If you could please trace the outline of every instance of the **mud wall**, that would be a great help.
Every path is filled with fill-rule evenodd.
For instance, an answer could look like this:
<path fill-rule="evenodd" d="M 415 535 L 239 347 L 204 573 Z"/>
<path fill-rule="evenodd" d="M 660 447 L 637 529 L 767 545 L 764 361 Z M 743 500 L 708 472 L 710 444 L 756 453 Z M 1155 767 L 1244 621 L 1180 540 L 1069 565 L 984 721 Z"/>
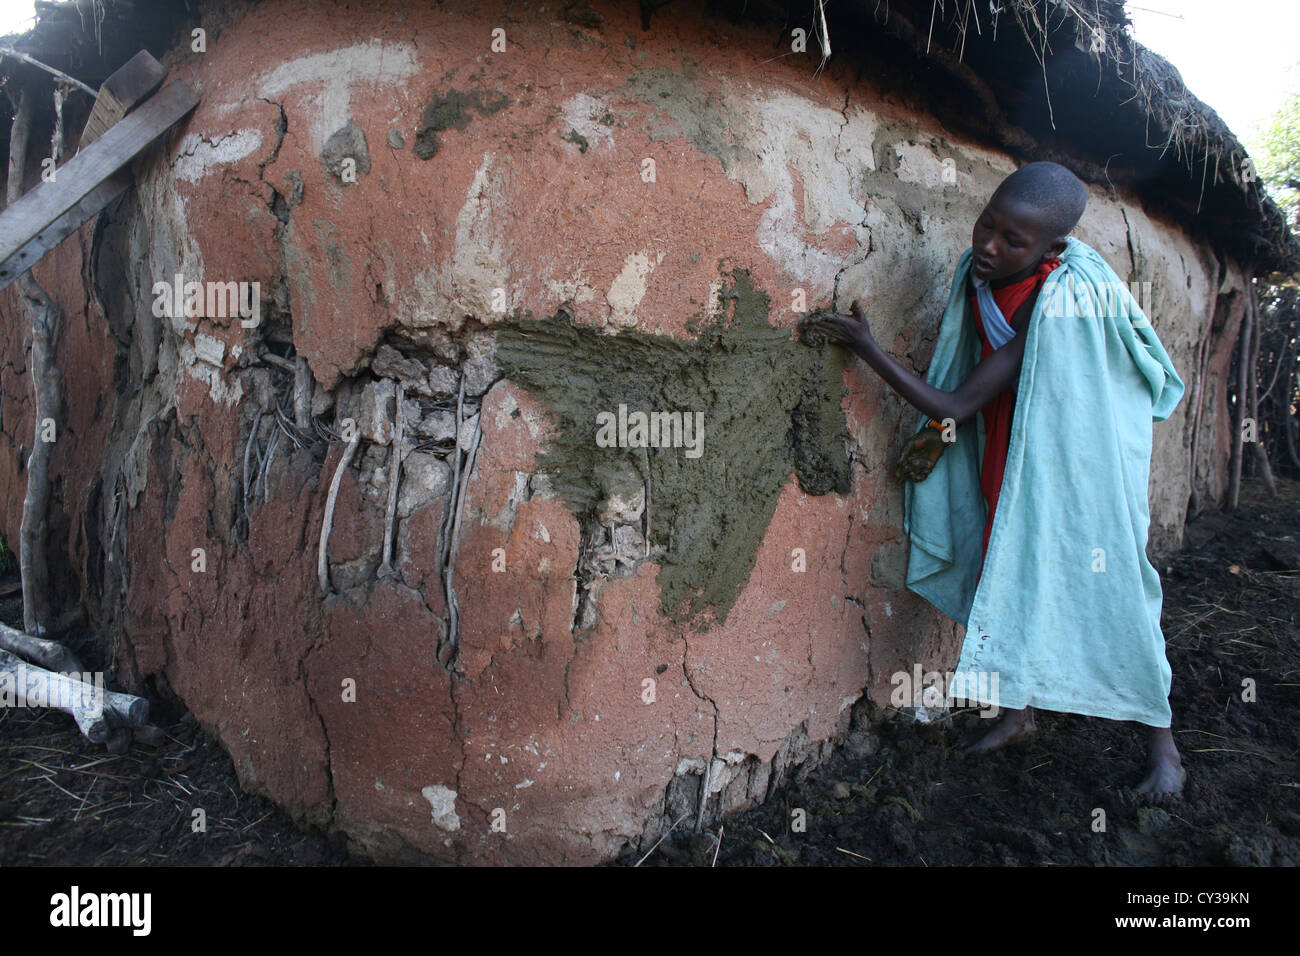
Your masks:
<path fill-rule="evenodd" d="M 862 364 L 803 347 L 792 333 L 802 311 L 866 297 L 875 337 L 923 371 L 956 262 L 982 204 L 1015 163 L 943 128 L 836 66 L 814 78 L 815 56 L 771 58 L 772 33 L 683 9 L 643 30 L 635 7 L 337 5 L 284 0 L 209 18 L 207 52 L 176 51 L 169 65 L 202 93 L 202 104 L 140 173 L 137 188 L 44 260 L 35 273 L 66 314 L 58 356 L 70 387 L 55 455 L 56 513 L 50 525 L 65 603 L 84 600 L 129 686 L 176 693 L 226 744 L 245 788 L 267 794 L 304 821 L 337 828 L 379 859 L 587 863 L 651 841 L 680 816 L 706 820 L 764 799 L 780 781 L 816 766 L 854 717 L 888 700 L 892 672 L 953 664 L 961 630 L 903 588 L 902 492 L 885 477 L 916 416 Z M 1151 282 L 1151 318 L 1185 380 L 1198 379 L 1199 423 L 1188 400 L 1156 431 L 1151 487 L 1153 553 L 1178 546 L 1193 479 L 1204 502 L 1218 499 L 1226 480 L 1227 416 L 1222 387 L 1240 314 L 1241 270 L 1128 196 L 1094 190 L 1078 232 L 1127 279 Z M 1 294 L 0 476 L 5 540 L 16 542 L 32 421 L 18 298 Z M 702 429 L 672 448 L 600 449 L 577 428 L 619 408 L 702 415 Z M 260 319 L 155 314 L 154 284 L 183 280 L 259 283 Z M 353 427 L 361 437 L 340 482 L 329 544 L 329 592 L 319 592 L 316 567 L 326 500 Z M 400 388 L 403 442 L 391 563 L 382 563 Z"/>

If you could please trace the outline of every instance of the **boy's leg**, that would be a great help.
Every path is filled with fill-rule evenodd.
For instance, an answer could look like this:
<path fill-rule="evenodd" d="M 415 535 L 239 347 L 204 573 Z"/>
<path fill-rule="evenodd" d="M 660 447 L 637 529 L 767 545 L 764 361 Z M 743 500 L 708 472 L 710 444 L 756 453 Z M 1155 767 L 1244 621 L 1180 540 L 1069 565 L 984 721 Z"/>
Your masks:
<path fill-rule="evenodd" d="M 1171 728 L 1152 728 L 1150 739 L 1150 771 L 1138 787 L 1137 794 L 1159 801 L 1180 795 L 1186 778 L 1186 773 L 1181 764 L 1181 758 L 1173 738 Z"/>
<path fill-rule="evenodd" d="M 1004 709 L 1002 717 L 994 727 L 975 743 L 965 748 L 965 752 L 971 754 L 985 754 L 1035 736 L 1036 728 L 1033 718 L 1032 706 L 1018 710 Z"/>

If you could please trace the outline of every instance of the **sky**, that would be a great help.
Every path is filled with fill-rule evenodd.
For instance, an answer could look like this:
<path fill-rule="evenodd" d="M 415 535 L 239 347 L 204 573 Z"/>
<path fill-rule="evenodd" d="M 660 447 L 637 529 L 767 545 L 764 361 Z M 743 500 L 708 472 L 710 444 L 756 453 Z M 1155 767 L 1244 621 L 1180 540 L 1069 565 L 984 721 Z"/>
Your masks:
<path fill-rule="evenodd" d="M 1193 93 L 1216 110 L 1249 149 L 1254 124 L 1267 119 L 1291 91 L 1300 91 L 1300 43 L 1300 2 L 1293 0 L 1170 0 L 1129 0 L 1127 7 L 1136 39 L 1174 64 Z M 0 36 L 31 25 L 33 14 L 32 0 L 0 0 Z"/>

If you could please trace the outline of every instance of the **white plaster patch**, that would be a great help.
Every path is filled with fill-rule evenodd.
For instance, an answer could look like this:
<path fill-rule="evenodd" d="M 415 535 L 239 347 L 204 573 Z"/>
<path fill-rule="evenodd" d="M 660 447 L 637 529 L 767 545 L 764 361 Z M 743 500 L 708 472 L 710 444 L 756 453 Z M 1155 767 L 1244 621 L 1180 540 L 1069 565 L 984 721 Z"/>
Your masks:
<path fill-rule="evenodd" d="M 803 224 L 815 234 L 822 234 L 838 222 L 849 225 L 863 246 L 867 241 L 862 200 L 855 195 L 854 184 L 858 169 L 876 169 L 871 140 L 875 139 L 876 117 L 865 111 L 850 111 L 848 123 L 836 109 L 820 108 L 797 96 L 779 95 L 751 101 L 747 108 L 758 112 L 758 125 L 765 137 L 750 144 L 759 159 L 737 165 L 734 173 L 752 204 L 770 201 L 759 222 L 758 245 L 789 272 L 815 277 L 814 292 L 831 288 L 834 276 L 842 267 L 842 256 L 809 245 L 798 226 L 800 221 L 794 200 L 794 177 L 798 176 L 803 196 Z"/>
<path fill-rule="evenodd" d="M 457 216 L 455 242 L 450 264 L 444 270 L 435 266 L 417 275 L 415 280 L 416 298 L 406 311 L 418 316 L 447 315 L 446 326 L 453 330 L 460 328 L 466 315 L 474 315 L 487 323 L 506 316 L 493 309 L 493 291 L 498 288 L 506 290 L 507 300 L 511 286 L 506 262 L 508 258 L 499 219 L 510 207 L 500 173 L 494 173 L 495 153 L 489 152 L 484 155 L 467 191 L 465 202 Z M 504 305 L 508 312 L 513 306 L 508 300 Z"/>
<path fill-rule="evenodd" d="M 594 300 L 596 296 L 596 290 L 587 283 L 583 274 L 583 269 L 580 265 L 575 275 L 558 280 L 547 279 L 545 283 L 549 291 L 562 302 L 570 302 L 576 304 L 583 303 Z"/>
<path fill-rule="evenodd" d="M 655 257 L 652 262 L 649 254 L 639 252 L 627 255 L 622 271 L 612 282 L 606 299 L 612 310 L 609 320 L 610 324 L 626 328 L 637 324 L 635 312 L 647 290 L 647 276 L 664 258 L 665 252 L 651 253 Z"/>
<path fill-rule="evenodd" d="M 432 823 L 447 832 L 453 832 L 460 829 L 460 822 L 459 817 L 455 810 L 456 791 L 441 785 L 431 785 L 423 788 L 421 792 L 432 807 Z"/>
<path fill-rule="evenodd" d="M 849 110 L 847 119 L 840 111 L 816 105 L 801 97 L 777 93 L 724 104 L 739 142 L 755 153 L 755 158 L 738 161 L 727 175 L 744 186 L 749 203 L 767 203 L 756 234 L 760 247 L 790 273 L 810 277 L 806 287 L 815 295 L 831 289 L 835 275 L 843 266 L 842 255 L 816 249 L 798 227 L 799 217 L 795 202 L 795 176 L 799 179 L 803 200 L 803 225 L 819 236 L 838 223 L 849 226 L 862 246 L 868 244 L 868 231 L 861 223 L 865 217 L 864 200 L 858 196 L 854 186 L 862 171 L 875 170 L 873 147 L 877 124 L 876 116 L 862 109 Z"/>
<path fill-rule="evenodd" d="M 329 136 L 347 123 L 351 116 L 351 88 L 354 83 L 369 81 L 384 84 L 399 83 L 419 72 L 419 65 L 412 45 L 405 43 L 386 43 L 373 39 L 366 42 L 324 53 L 314 53 L 291 60 L 263 75 L 258 86 L 258 95 L 274 101 L 285 92 L 299 86 L 320 84 L 320 91 L 306 103 L 303 111 L 308 119 L 312 152 L 318 154 Z"/>
<path fill-rule="evenodd" d="M 207 346 L 208 350 L 207 355 L 201 355 L 194 343 L 181 337 L 178 342 L 178 349 L 182 367 L 187 375 L 207 386 L 209 396 L 214 403 L 233 407 L 244 394 L 242 383 L 237 379 L 227 375 L 222 364 L 211 364 L 211 346 Z M 206 336 L 199 336 L 195 338 L 211 338 Z"/>
<path fill-rule="evenodd" d="M 186 182 L 195 183 L 209 175 L 215 166 L 232 163 L 251 154 L 262 145 L 262 133 L 256 129 L 245 129 L 223 135 L 209 141 L 198 134 L 188 134 L 179 145 L 174 162 L 175 175 Z"/>
<path fill-rule="evenodd" d="M 941 190 L 946 186 L 957 189 L 959 183 L 945 183 L 943 178 L 944 172 L 943 158 L 937 155 L 929 147 L 903 142 L 895 143 L 892 147 L 900 162 L 895 174 L 902 183 L 917 184 L 930 189 Z M 971 179 L 968 174 L 962 174 L 957 177 L 959 181 L 963 176 L 969 183 Z"/>
<path fill-rule="evenodd" d="M 605 101 L 585 93 L 579 93 L 562 103 L 562 128 L 558 132 L 563 137 L 571 129 L 575 130 L 587 140 L 589 149 L 602 143 L 607 149 L 614 149 L 614 143 L 611 127 L 604 123 L 599 122 L 598 118 L 604 116 L 609 109 Z"/>
<path fill-rule="evenodd" d="M 225 349 L 225 343 L 221 340 L 204 333 L 200 333 L 195 336 L 194 346 L 196 357 L 200 360 L 221 368 L 223 364 Z"/>

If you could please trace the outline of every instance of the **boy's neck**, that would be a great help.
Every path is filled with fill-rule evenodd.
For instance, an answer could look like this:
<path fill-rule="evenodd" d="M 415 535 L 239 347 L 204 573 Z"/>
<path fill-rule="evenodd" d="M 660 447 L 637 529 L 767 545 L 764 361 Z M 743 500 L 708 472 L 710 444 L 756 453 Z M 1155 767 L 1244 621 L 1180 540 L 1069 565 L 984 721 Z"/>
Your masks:
<path fill-rule="evenodd" d="M 1005 278 L 990 281 L 989 285 L 991 289 L 1000 289 L 1017 283 L 1029 278 L 1035 274 L 1041 262 L 1040 263 Z"/>

